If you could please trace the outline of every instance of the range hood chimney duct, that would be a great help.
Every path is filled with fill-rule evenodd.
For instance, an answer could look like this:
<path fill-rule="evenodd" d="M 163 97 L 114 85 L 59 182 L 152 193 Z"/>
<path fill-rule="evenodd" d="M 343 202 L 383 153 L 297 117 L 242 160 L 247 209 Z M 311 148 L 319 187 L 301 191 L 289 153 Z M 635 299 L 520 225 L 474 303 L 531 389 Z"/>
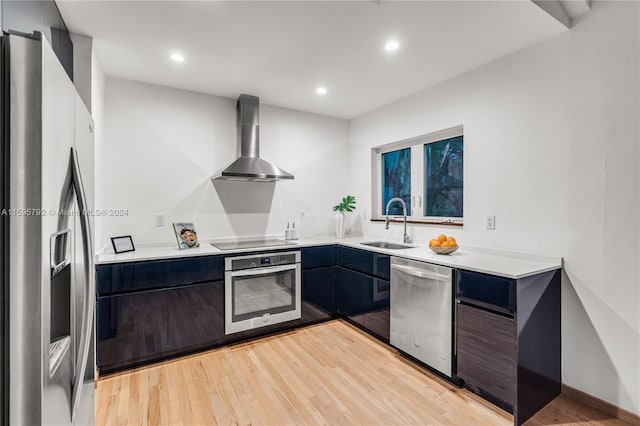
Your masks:
<path fill-rule="evenodd" d="M 270 182 L 285 179 L 293 179 L 294 176 L 259 157 L 259 97 L 242 94 L 238 97 L 236 108 L 237 146 L 237 159 L 221 171 L 212 177 L 213 180 L 224 180 Z"/>

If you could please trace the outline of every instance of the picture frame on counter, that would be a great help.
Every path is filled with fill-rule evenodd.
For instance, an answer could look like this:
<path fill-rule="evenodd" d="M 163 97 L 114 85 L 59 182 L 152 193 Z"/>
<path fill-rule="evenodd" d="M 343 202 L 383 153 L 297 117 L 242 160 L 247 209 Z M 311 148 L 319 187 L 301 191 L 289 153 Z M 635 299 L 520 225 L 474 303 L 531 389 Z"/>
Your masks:
<path fill-rule="evenodd" d="M 200 247 L 194 223 L 190 222 L 177 222 L 173 224 L 174 230 L 179 249 L 184 249 L 195 248 Z"/>
<path fill-rule="evenodd" d="M 117 254 L 135 251 L 135 247 L 131 236 L 127 236 L 112 237 L 111 240 L 115 255 Z"/>

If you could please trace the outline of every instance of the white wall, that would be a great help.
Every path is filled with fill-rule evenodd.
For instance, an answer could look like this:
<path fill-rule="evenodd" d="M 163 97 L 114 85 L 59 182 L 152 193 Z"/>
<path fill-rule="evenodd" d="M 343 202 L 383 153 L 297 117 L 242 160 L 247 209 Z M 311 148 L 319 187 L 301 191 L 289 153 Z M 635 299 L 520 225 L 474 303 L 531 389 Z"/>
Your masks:
<path fill-rule="evenodd" d="M 109 236 L 132 235 L 135 243 L 175 243 L 175 238 L 171 226 L 173 221 L 193 221 L 201 240 L 264 235 L 283 235 L 287 221 L 295 221 L 299 229 L 302 214 L 306 216 L 304 233 L 325 234 L 331 232 L 331 208 L 345 194 L 348 158 L 348 121 L 264 105 L 260 108 L 261 156 L 294 175 L 294 180 L 275 183 L 233 182 L 211 182 L 210 176 L 236 158 L 235 100 L 109 77 L 106 82 L 104 146 L 97 159 L 98 174 L 101 178 L 101 194 L 98 207 L 105 209 L 128 208 L 128 217 L 108 217 L 98 220 L 102 242 L 109 245 Z M 155 214 L 166 215 L 166 227 L 155 227 Z"/>
<path fill-rule="evenodd" d="M 401 101 L 352 120 L 350 130 L 350 191 L 356 195 L 363 210 L 357 218 L 365 234 L 402 238 L 402 224 L 386 232 L 382 224 L 369 222 L 371 169 L 369 160 L 371 147 L 463 124 L 465 148 L 464 228 L 460 229 L 425 225 L 411 226 L 410 231 L 417 239 L 429 239 L 441 232 L 454 235 L 460 244 L 492 247 L 564 256 L 566 275 L 563 280 L 563 382 L 635 413 L 640 413 L 640 350 L 639 197 L 640 36 L 638 2 L 594 2 L 590 13 L 577 22 L 571 32 L 511 55 Z M 484 230 L 486 214 L 496 214 L 496 231 Z"/>

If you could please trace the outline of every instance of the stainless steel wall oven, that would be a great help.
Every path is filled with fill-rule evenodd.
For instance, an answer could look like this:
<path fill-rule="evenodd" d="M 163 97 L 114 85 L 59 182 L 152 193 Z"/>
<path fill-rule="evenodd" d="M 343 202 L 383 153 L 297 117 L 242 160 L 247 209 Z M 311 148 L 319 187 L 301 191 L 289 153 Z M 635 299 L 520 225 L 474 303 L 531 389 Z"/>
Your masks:
<path fill-rule="evenodd" d="M 300 251 L 293 251 L 233 257 L 225 258 L 225 335 L 301 318 L 301 278 Z"/>

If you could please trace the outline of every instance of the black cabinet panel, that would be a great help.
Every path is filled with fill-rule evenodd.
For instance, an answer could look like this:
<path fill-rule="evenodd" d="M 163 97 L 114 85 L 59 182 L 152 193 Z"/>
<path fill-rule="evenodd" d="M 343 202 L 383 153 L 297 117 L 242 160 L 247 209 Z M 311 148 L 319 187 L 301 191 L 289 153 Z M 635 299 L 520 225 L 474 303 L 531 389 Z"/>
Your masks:
<path fill-rule="evenodd" d="M 340 266 L 351 269 L 388 280 L 390 275 L 390 257 L 387 255 L 356 249 L 345 247 L 340 247 L 339 251 L 340 255 Z"/>
<path fill-rule="evenodd" d="M 371 298 L 370 294 L 371 282 L 372 278 L 365 275 L 345 268 L 340 268 L 340 275 L 339 304 L 339 312 L 346 317 L 363 326 L 365 325 L 364 316 L 367 309 L 367 300 Z"/>
<path fill-rule="evenodd" d="M 380 280 L 364 274 L 344 268 L 340 268 L 339 305 L 340 313 L 366 330 L 387 341 L 389 340 L 390 317 L 389 302 L 389 282 L 385 280 Z"/>
<path fill-rule="evenodd" d="M 518 379 L 518 405 L 515 415 L 517 424 L 522 424 L 561 392 L 562 375 L 561 366 L 561 271 L 557 270 L 522 279 L 523 284 L 518 286 Z M 530 291 L 532 287 L 539 289 L 534 292 Z"/>
<path fill-rule="evenodd" d="M 224 280 L 224 260 L 222 256 L 203 257 L 157 261 L 135 262 L 115 264 L 97 265 L 97 292 L 101 295 L 158 288 L 191 284 L 201 282 Z"/>
<path fill-rule="evenodd" d="M 390 335 L 390 282 L 379 279 L 372 279 L 372 299 L 369 304 L 365 318 L 365 328 L 378 337 L 387 342 L 389 341 Z"/>
<path fill-rule="evenodd" d="M 328 267 L 337 265 L 337 246 L 333 245 L 331 246 L 326 246 L 302 248 L 302 268 L 304 269 L 322 267 Z"/>
<path fill-rule="evenodd" d="M 174 353 L 187 351 L 221 344 L 224 340 L 224 282 L 219 281 L 167 289 L 167 309 L 168 319 L 167 334 L 168 352 Z"/>
<path fill-rule="evenodd" d="M 461 304 L 457 304 L 457 311 L 458 326 L 457 331 L 457 374 L 473 389 L 505 403 L 500 405 L 512 412 L 516 402 L 516 367 L 516 323 L 513 319 Z"/>
<path fill-rule="evenodd" d="M 106 265 L 97 265 L 96 287 L 99 295 L 105 295 L 122 292 L 165 287 L 167 282 L 166 277 L 166 270 L 167 262 L 162 262 L 151 261 L 147 262 L 136 262 Z"/>
<path fill-rule="evenodd" d="M 335 290 L 338 271 L 336 266 L 303 270 L 302 277 L 302 315 L 305 320 L 313 321 L 329 318 L 338 311 L 337 306 L 336 294 Z"/>
<path fill-rule="evenodd" d="M 516 308 L 516 281 L 511 279 L 485 274 L 463 270 L 459 270 L 457 275 L 458 279 L 457 286 L 457 299 L 472 304 L 496 311 L 514 315 Z"/>
<path fill-rule="evenodd" d="M 204 257 L 188 259 L 174 260 L 167 263 L 167 282 L 169 286 L 174 286 L 178 285 L 195 283 L 207 281 L 218 281 L 224 279 L 224 258 L 221 256 L 213 256 L 209 257 Z"/>
<path fill-rule="evenodd" d="M 516 280 L 458 269 L 457 311 L 457 375 L 465 381 L 467 387 L 494 403 L 513 412 L 516 426 L 522 424 L 561 392 L 561 341 L 560 280 L 560 269 L 526 277 Z"/>
<path fill-rule="evenodd" d="M 164 355 L 167 344 L 167 299 L 165 290 L 157 290 L 98 298 L 96 307 L 97 341 L 97 364 L 106 371 L 112 370 L 123 366 L 135 364 L 154 359 L 159 359 Z"/>

